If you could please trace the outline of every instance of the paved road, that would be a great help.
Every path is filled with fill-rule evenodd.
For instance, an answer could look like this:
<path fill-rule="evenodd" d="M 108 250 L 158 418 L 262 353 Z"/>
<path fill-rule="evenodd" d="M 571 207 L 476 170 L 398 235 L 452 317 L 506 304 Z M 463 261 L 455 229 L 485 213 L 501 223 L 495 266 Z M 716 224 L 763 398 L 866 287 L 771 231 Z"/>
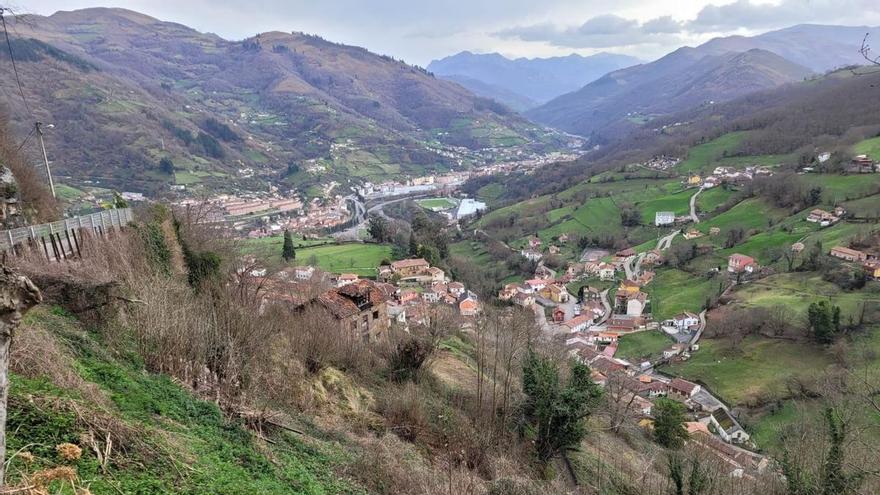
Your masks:
<path fill-rule="evenodd" d="M 698 314 L 700 321 L 697 331 L 694 335 L 689 344 L 689 345 L 693 345 L 697 343 L 701 337 L 706 327 L 706 315 L 707 311 L 705 309 Z"/>
<path fill-rule="evenodd" d="M 360 230 L 366 228 L 367 220 L 368 222 L 366 207 L 355 195 L 350 195 L 345 198 L 345 200 L 354 203 L 355 208 L 354 218 L 358 219 L 356 224 L 349 228 L 332 234 L 332 237 L 339 239 L 357 239 Z"/>
<path fill-rule="evenodd" d="M 635 256 L 632 256 L 625 259 L 623 264 L 627 280 L 637 280 L 639 277 L 641 268 L 641 264 L 644 258 L 646 253 L 642 253 Z"/>
<path fill-rule="evenodd" d="M 657 249 L 662 251 L 667 249 L 670 247 L 673 240 L 680 232 L 680 230 L 676 230 L 658 240 Z"/>
<path fill-rule="evenodd" d="M 598 324 L 604 324 L 610 317 L 612 313 L 612 307 L 609 301 L 608 297 L 609 289 L 605 289 L 601 294 L 601 300 L 605 310 L 605 312 L 602 317 L 598 322 Z"/>
<path fill-rule="evenodd" d="M 696 213 L 696 199 L 703 190 L 702 188 L 699 188 L 697 192 L 690 198 L 690 214 L 691 218 L 694 223 L 699 223 L 699 218 Z"/>
<path fill-rule="evenodd" d="M 387 205 L 407 200 L 416 199 L 427 196 L 424 194 L 416 194 L 418 195 L 409 196 L 381 202 L 367 209 L 363 203 L 354 195 L 344 198 L 347 200 L 353 201 L 355 205 L 357 218 L 359 218 L 359 222 L 355 225 L 345 230 L 333 234 L 333 237 L 340 239 L 357 239 L 360 231 L 367 228 L 370 213 L 376 213 L 385 218 L 391 221 L 391 218 L 385 214 L 383 208 Z"/>

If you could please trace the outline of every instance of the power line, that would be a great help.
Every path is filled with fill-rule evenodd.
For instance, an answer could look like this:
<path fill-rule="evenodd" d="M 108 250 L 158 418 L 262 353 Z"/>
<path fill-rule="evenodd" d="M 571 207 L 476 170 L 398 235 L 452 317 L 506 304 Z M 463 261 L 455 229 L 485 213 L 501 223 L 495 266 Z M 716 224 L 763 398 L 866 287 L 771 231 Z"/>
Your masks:
<path fill-rule="evenodd" d="M 21 151 L 21 150 L 33 135 L 36 129 L 35 127 L 34 127 L 19 146 L 16 151 L 16 152 Z"/>
<path fill-rule="evenodd" d="M 5 19 L 5 12 L 12 12 L 9 9 L 0 7 L 0 22 L 2 25 L 4 31 L 5 39 L 18 88 L 26 109 L 29 114 L 33 117 L 33 115 L 24 93 L 19 74 L 18 73 L 13 51 Z"/>

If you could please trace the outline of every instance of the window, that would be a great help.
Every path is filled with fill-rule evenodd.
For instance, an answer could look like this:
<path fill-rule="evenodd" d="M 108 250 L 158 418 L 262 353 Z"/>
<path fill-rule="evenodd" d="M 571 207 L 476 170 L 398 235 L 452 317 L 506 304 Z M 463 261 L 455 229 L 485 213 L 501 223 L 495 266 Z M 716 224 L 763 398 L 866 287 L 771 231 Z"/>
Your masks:
<path fill-rule="evenodd" d="M 375 320 L 379 319 L 379 311 L 377 310 L 373 312 L 373 319 Z"/>

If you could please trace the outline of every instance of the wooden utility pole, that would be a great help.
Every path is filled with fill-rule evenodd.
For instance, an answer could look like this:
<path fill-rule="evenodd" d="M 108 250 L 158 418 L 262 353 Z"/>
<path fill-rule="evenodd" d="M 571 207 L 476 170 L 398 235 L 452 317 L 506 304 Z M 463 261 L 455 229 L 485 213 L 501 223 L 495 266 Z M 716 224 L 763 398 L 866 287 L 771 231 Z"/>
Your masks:
<path fill-rule="evenodd" d="M 42 296 L 38 288 L 26 277 L 18 274 L 4 265 L 0 274 L 0 488 L 2 488 L 5 474 L 6 427 L 7 407 L 9 351 L 14 330 L 19 326 L 23 314 L 35 305 L 42 301 Z"/>
<path fill-rule="evenodd" d="M 43 137 L 42 126 L 42 122 L 35 122 L 35 130 L 38 136 L 44 160 L 46 170 L 51 193 L 54 199 L 56 197 L 56 193 L 49 163 Z"/>

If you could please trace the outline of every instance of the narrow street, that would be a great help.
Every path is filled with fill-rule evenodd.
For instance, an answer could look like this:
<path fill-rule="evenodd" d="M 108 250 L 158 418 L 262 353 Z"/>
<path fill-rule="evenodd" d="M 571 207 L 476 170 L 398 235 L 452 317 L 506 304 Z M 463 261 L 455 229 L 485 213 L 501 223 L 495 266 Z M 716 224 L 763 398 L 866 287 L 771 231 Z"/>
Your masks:
<path fill-rule="evenodd" d="M 605 310 L 605 312 L 602 317 L 597 323 L 600 324 L 604 324 L 610 317 L 612 313 L 612 307 L 610 303 L 608 298 L 608 294 L 610 289 L 605 289 L 601 294 L 601 300 Z"/>
<path fill-rule="evenodd" d="M 696 213 L 696 200 L 699 195 L 703 190 L 701 187 L 690 199 L 690 217 L 694 223 L 699 223 L 699 218 Z"/>
<path fill-rule="evenodd" d="M 633 281 L 638 279 L 640 275 L 641 264 L 645 256 L 645 253 L 642 253 L 635 256 L 632 256 L 625 259 L 623 264 L 626 276 L 627 279 Z"/>

